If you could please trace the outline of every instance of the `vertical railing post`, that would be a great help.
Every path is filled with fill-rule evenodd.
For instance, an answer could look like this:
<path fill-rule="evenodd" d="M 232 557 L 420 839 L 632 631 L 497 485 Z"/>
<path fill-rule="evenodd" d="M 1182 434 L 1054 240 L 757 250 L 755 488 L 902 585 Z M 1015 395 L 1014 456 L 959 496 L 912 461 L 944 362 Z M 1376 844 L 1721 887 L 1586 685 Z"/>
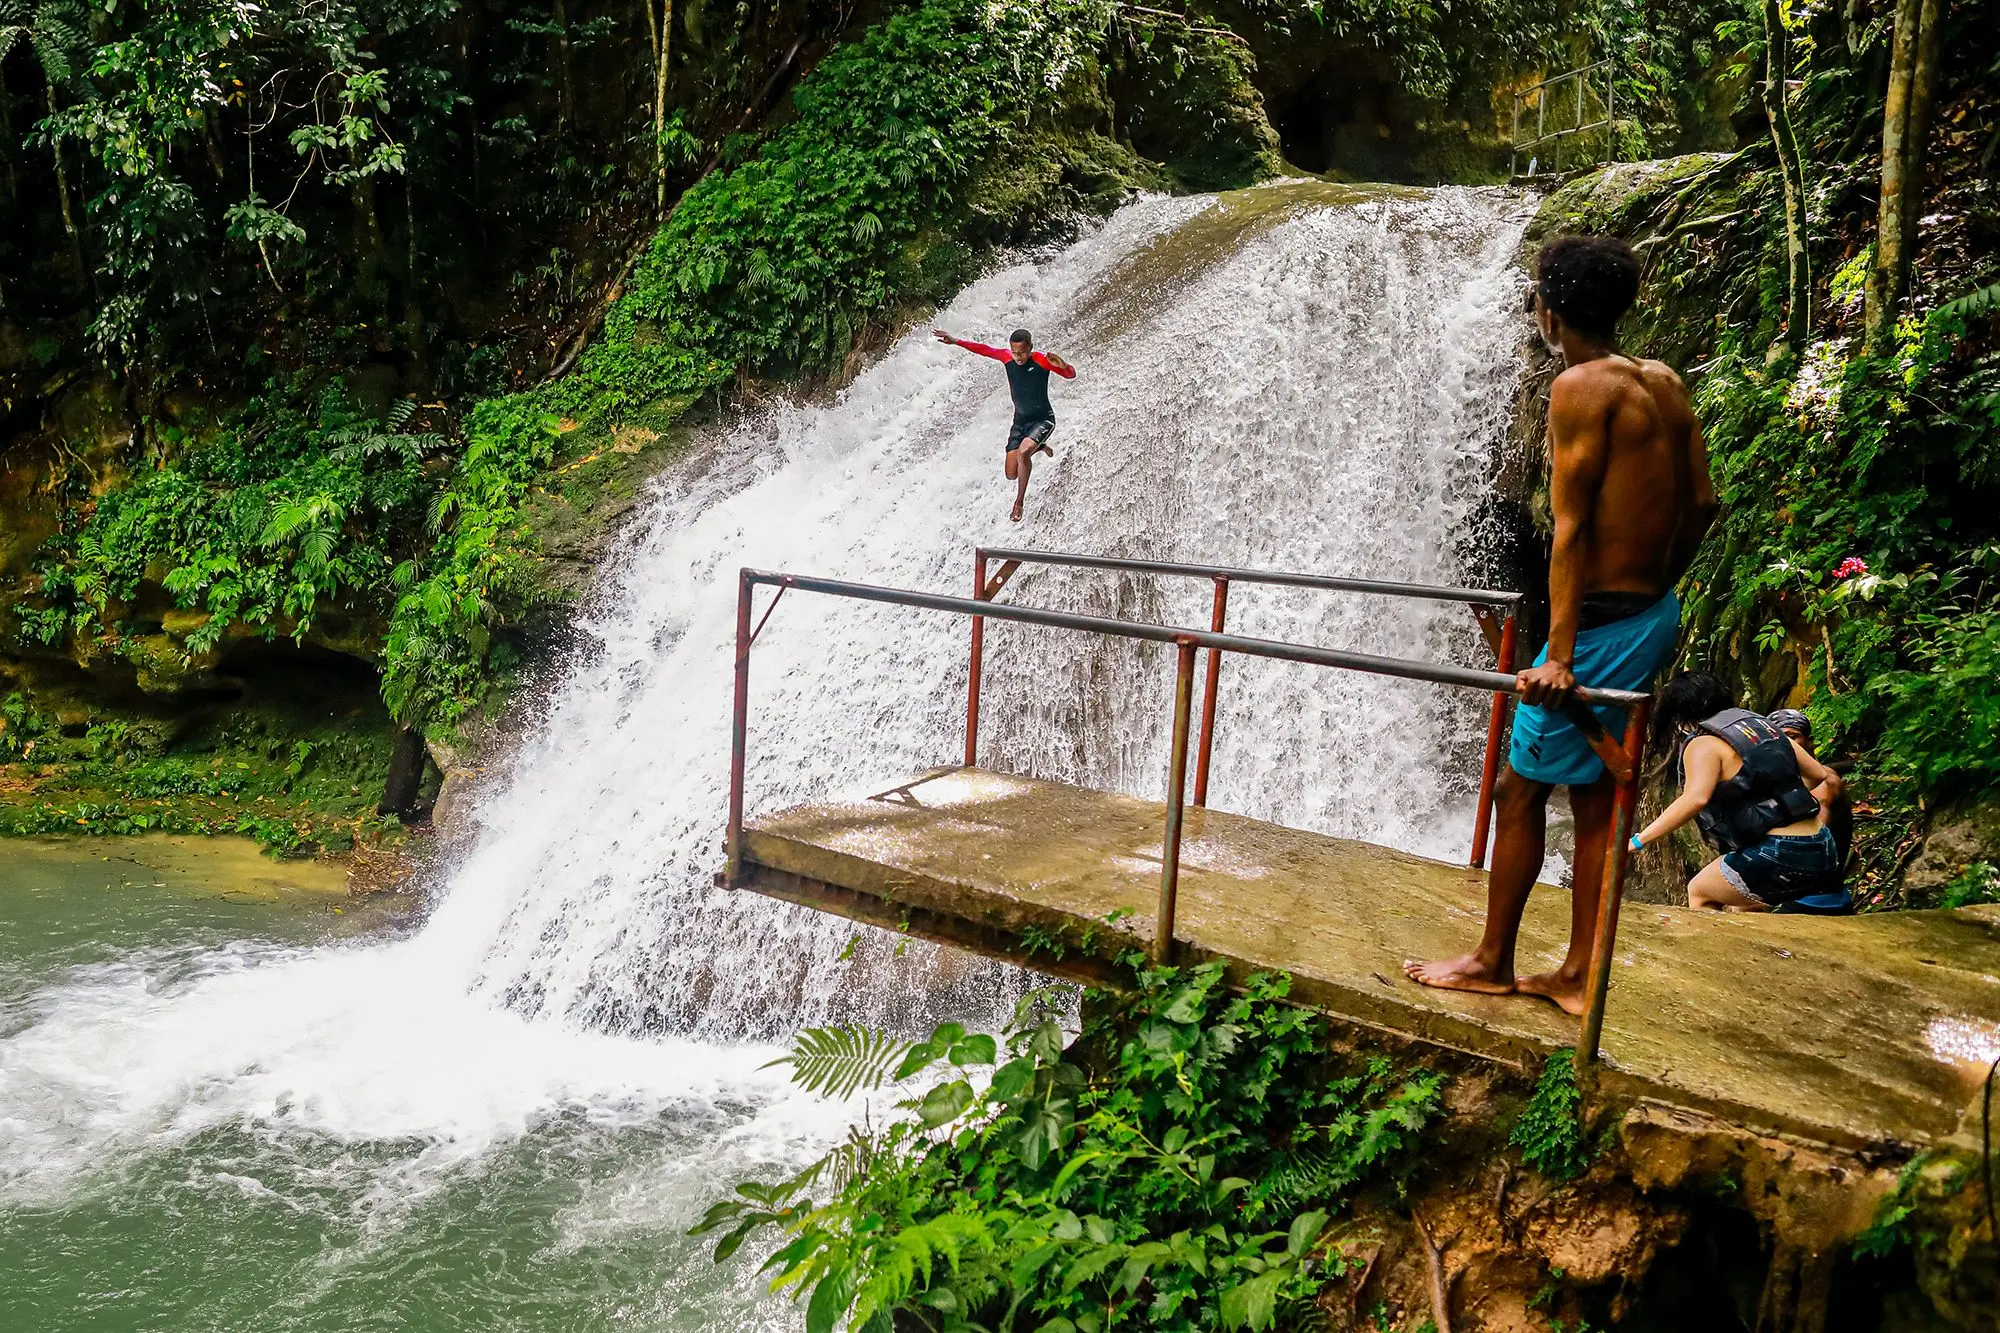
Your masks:
<path fill-rule="evenodd" d="M 1627 844 L 1636 810 L 1651 709 L 1650 699 L 1633 706 L 1628 715 L 1623 746 L 1629 767 L 1628 775 L 1616 783 L 1605 854 L 1584 1014 L 1576 1055 L 1579 1068 L 1593 1074 L 1600 1058 L 1601 1034 L 1620 910 L 1628 863 Z"/>
<path fill-rule="evenodd" d="M 1201 722 L 1201 739 L 1197 764 L 1193 803 L 1197 807 L 1206 807 L 1215 730 L 1216 714 L 1222 653 L 1219 649 L 1211 648 L 1208 653 Z M 1214 595 L 1212 617 L 1212 630 L 1220 635 L 1225 629 L 1229 581 L 1218 576 L 1214 581 Z"/>
<path fill-rule="evenodd" d="M 1485 867 L 1492 819 L 1501 745 L 1510 695 L 1496 690 L 1492 697 L 1469 865 L 1476 869 Z M 1497 670 L 1504 675 L 1514 671 L 1518 612 L 1510 608 L 1505 619 L 1497 652 Z"/>
<path fill-rule="evenodd" d="M 1615 64 L 1607 64 L 1606 75 L 1607 79 L 1606 102 L 1606 139 L 1605 162 L 1609 163 L 1617 160 L 1617 147 L 1615 117 L 1615 82 L 1616 68 Z"/>
<path fill-rule="evenodd" d="M 1510 179 L 1518 175 L 1518 154 L 1520 146 L 1520 117 L 1525 95 L 1517 91 L 1513 97 L 1510 136 L 1510 166 L 1509 175 Z"/>
<path fill-rule="evenodd" d="M 749 570 L 739 573 L 739 594 L 737 610 L 728 820 L 726 831 L 726 884 L 732 888 L 741 881 L 742 874 L 742 840 L 747 739 L 749 664 L 752 640 L 751 619 L 753 584 Z"/>
<path fill-rule="evenodd" d="M 964 753 L 964 765 L 972 768 L 976 763 L 983 662 L 983 637 L 984 617 L 974 615 L 971 619 L 970 670 Z M 986 600 L 986 579 L 987 555 L 982 549 L 975 552 L 975 569 L 974 600 Z"/>
<path fill-rule="evenodd" d="M 1184 809 L 1183 799 L 1189 746 L 1196 645 L 1183 639 L 1178 643 L 1175 707 L 1162 852 L 1162 870 L 1153 957 L 1156 966 L 1170 966 L 1173 955 L 1178 880 Z"/>

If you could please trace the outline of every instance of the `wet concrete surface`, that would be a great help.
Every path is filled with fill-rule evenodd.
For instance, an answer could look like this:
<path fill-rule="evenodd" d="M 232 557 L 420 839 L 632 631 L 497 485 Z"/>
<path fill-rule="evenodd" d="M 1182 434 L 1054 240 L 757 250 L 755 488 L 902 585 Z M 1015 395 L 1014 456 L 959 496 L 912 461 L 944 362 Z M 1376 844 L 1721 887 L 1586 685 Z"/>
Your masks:
<path fill-rule="evenodd" d="M 1607 1090 L 1712 1113 L 1758 1130 L 1790 1133 L 1843 1147 L 1896 1151 L 1941 1140 L 1961 1129 L 1989 1062 L 2000 1054 L 2000 906 L 1841 918 L 1729 915 L 1631 903 L 1622 913 L 1604 1034 Z M 747 887 L 1076 976 L 1108 975 L 1100 961 L 1153 940 L 1165 807 L 1147 801 L 969 768 L 930 773 L 863 801 L 805 807 L 753 821 L 746 831 Z M 1404 958 L 1454 956 L 1472 945 L 1484 914 L 1484 873 L 1374 846 L 1211 811 L 1188 811 L 1175 931 L 1182 961 L 1218 957 L 1240 970 L 1285 969 L 1300 1000 L 1357 1022 L 1512 1063 L 1576 1042 L 1576 1022 L 1542 1000 L 1436 991 L 1411 984 L 1399 970 Z M 1555 966 L 1567 939 L 1568 893 L 1544 884 L 1528 906 L 1519 959 L 1523 972 Z"/>

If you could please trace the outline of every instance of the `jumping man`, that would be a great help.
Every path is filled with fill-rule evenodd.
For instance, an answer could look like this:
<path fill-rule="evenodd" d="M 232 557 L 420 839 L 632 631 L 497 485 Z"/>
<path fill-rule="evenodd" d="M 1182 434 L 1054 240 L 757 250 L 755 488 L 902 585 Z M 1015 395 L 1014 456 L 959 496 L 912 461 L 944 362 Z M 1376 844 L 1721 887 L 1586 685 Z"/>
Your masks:
<path fill-rule="evenodd" d="M 1072 380 L 1077 371 L 1060 356 L 1034 351 L 1030 332 L 1024 328 L 1012 331 L 1009 350 L 958 339 L 941 329 L 933 330 L 938 340 L 1005 363 L 1014 412 L 1006 447 L 1005 476 L 1017 482 L 1017 492 L 1011 515 L 1013 522 L 1020 522 L 1031 469 L 1031 457 L 1038 451 L 1053 455 L 1047 442 L 1056 424 L 1048 393 L 1050 372 Z"/>
<path fill-rule="evenodd" d="M 1422 985 L 1492 994 L 1526 993 L 1549 999 L 1571 1014 L 1581 1014 L 1615 791 L 1603 764 L 1561 709 L 1577 686 L 1645 691 L 1676 646 L 1679 605 L 1672 589 L 1689 565 L 1716 510 L 1702 434 L 1680 377 L 1662 362 L 1632 359 L 1615 350 L 1614 325 L 1636 298 L 1641 267 L 1629 247 L 1611 238 L 1568 236 L 1542 248 L 1531 306 L 1544 339 L 1567 365 L 1551 388 L 1548 413 L 1554 529 L 1549 578 L 1550 630 L 1543 656 L 1517 678 L 1522 704 L 1516 713 L 1508 765 L 1496 789 L 1497 831 L 1484 932 L 1474 952 L 1446 961 L 1404 964 L 1407 974 Z M 1513 960 L 1522 914 L 1543 862 L 1547 800 L 1555 785 L 1569 787 L 1575 830 L 1571 935 L 1565 959 L 1557 971 L 1516 979 Z M 1614 737 L 1622 736 L 1624 713 L 1601 707 L 1598 718 Z"/>

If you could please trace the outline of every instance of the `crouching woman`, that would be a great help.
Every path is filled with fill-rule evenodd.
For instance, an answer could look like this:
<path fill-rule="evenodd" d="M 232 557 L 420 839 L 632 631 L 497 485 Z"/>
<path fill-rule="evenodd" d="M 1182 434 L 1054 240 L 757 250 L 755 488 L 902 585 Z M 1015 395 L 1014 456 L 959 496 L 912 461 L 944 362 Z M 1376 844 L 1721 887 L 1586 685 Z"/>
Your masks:
<path fill-rule="evenodd" d="M 1705 838 L 1723 854 L 1706 865 L 1688 884 L 1690 907 L 1746 912 L 1767 912 L 1801 897 L 1835 891 L 1839 888 L 1840 860 L 1832 832 L 1824 825 L 1815 789 L 1838 780 L 1805 750 L 1763 716 L 1738 708 L 1728 690 L 1711 675 L 1686 672 L 1670 682 L 1658 698 L 1658 735 L 1670 738 L 1678 753 L 1683 793 L 1630 843 L 1634 852 L 1694 820 Z"/>

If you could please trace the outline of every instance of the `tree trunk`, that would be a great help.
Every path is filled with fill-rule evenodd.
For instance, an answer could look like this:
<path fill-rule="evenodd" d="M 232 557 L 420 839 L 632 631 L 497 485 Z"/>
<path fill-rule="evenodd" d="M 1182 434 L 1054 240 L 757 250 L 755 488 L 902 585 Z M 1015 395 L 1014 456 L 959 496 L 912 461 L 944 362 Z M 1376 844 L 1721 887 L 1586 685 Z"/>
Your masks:
<path fill-rule="evenodd" d="M 57 190 L 60 211 L 68 241 L 71 259 L 79 281 L 89 280 L 94 294 L 96 290 L 95 275 L 85 268 L 79 228 L 73 215 L 66 169 L 61 150 L 60 139 L 52 133 L 48 138 L 54 160 Z M 55 88 L 52 82 L 47 86 L 47 105 L 51 117 L 57 112 Z"/>
<path fill-rule="evenodd" d="M 1795 352 L 1803 348 L 1810 334 L 1811 279 L 1806 241 L 1806 188 L 1801 157 L 1786 104 L 1786 76 L 1790 66 L 1788 39 L 1779 0 L 1764 0 L 1763 9 L 1767 57 L 1762 99 L 1781 174 L 1785 212 L 1788 282 L 1786 342 Z"/>
<path fill-rule="evenodd" d="M 1911 242 L 1922 197 L 1923 148 L 1934 90 L 1940 11 L 1940 0 L 1897 0 L 1888 87 L 1885 101 L 1881 184 L 1876 247 L 1865 290 L 1863 354 L 1880 357 L 1892 346 L 1896 321 L 1908 281 Z"/>
<path fill-rule="evenodd" d="M 671 29 L 674 13 L 673 0 L 661 0 L 659 13 L 654 12 L 653 0 L 642 0 L 646 16 L 654 63 L 653 123 L 655 144 L 656 204 L 656 219 L 664 218 L 666 206 L 667 174 L 663 140 L 671 40 Z"/>
<path fill-rule="evenodd" d="M 559 124 L 566 127 L 574 121 L 574 103 L 571 48 L 564 0 L 552 0 L 552 21 L 557 30 L 556 35 L 558 70 Z"/>
<path fill-rule="evenodd" d="M 413 812 L 417 802 L 427 755 L 422 733 L 414 727 L 406 726 L 399 729 L 392 753 L 383 795 L 376 814 L 404 816 Z"/>

